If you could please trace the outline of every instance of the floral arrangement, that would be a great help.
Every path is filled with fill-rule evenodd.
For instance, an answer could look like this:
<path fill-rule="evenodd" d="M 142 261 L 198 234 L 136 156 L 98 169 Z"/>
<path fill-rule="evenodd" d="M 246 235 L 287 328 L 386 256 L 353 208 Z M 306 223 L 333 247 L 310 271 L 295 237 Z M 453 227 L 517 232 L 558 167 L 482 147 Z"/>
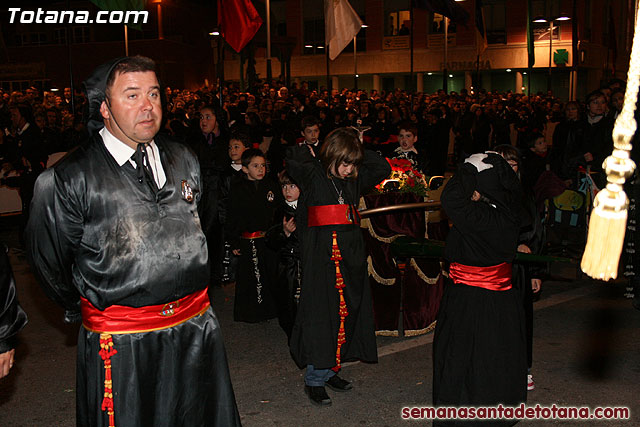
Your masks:
<path fill-rule="evenodd" d="M 380 192 L 398 191 L 404 193 L 412 193 L 422 197 L 426 197 L 428 188 L 427 179 L 423 174 L 416 170 L 409 159 L 387 159 L 392 169 L 391 175 L 375 187 Z"/>

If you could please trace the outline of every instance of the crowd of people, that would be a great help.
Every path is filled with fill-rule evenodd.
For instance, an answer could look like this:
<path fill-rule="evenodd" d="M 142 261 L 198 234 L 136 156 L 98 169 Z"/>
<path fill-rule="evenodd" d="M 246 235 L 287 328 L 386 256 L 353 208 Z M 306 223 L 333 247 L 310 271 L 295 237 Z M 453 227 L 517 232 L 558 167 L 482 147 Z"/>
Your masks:
<path fill-rule="evenodd" d="M 337 375 L 343 362 L 351 360 L 377 361 L 364 243 L 359 229 L 358 198 L 391 173 L 384 157 L 405 159 L 426 176 L 442 176 L 458 168 L 443 194 L 443 206 L 452 223 L 445 254 L 452 267 L 438 319 L 434 349 L 434 405 L 521 403 L 534 382 L 526 370 L 531 368 L 531 296 L 540 290 L 540 272 L 531 268 L 511 269 L 515 252 L 536 253 L 544 246 L 540 232 L 541 201 L 578 187 L 590 176 L 593 188 L 602 188 L 605 178 L 600 164 L 612 149 L 611 129 L 621 108 L 625 82 L 614 80 L 588 95 L 583 103 L 561 101 L 549 94 L 529 95 L 486 91 L 432 94 L 354 90 L 312 90 L 305 81 L 299 87 L 265 82 L 243 92 L 231 83 L 219 91 L 207 87 L 194 91 L 159 87 L 153 62 L 142 57 L 115 60 L 98 68 L 85 83 L 86 93 L 40 94 L 36 88 L 0 96 L 2 184 L 19 188 L 26 222 L 32 206 L 38 218 L 29 222 L 25 239 L 35 272 L 50 296 L 65 308 L 66 320 L 82 320 L 86 331 L 79 342 L 79 417 L 99 419 L 106 410 L 111 423 L 123 397 L 134 392 L 124 379 L 144 388 L 162 366 L 171 367 L 176 382 L 199 381 L 201 362 L 216 358 L 204 375 L 215 379 L 184 399 L 186 407 L 202 396 L 222 411 L 206 415 L 227 426 L 240 423 L 215 317 L 206 300 L 207 286 L 235 282 L 234 321 L 257 322 L 277 317 L 288 338 L 294 361 L 305 370 L 305 390 L 314 405 L 331 405 L 325 386 L 337 391 L 349 391 L 353 385 Z M 120 400 L 101 398 L 100 381 L 87 372 L 111 371 L 110 359 L 117 356 L 136 366 L 144 350 L 159 351 L 159 363 L 146 374 L 123 369 L 112 375 Z M 165 417 L 179 423 L 183 414 L 166 415 L 160 389 L 155 396 L 128 402 L 130 413 L 117 415 L 133 424 L 140 416 Z M 203 353 L 191 354 L 190 364 L 178 366 L 158 346 L 181 349 L 190 330 L 205 330 Z M 116 318 L 146 313 L 160 306 L 169 317 L 189 306 L 179 325 L 153 319 L 151 329 Z M 629 295 L 640 294 L 634 268 L 628 268 Z M 69 151 L 65 160 L 50 168 L 49 156 Z M 502 358 L 496 358 L 488 338 L 495 339 Z M 473 353 L 480 357 L 471 365 L 461 356 Z M 485 374 L 467 379 L 468 372 L 477 368 Z M 142 339 L 134 345 L 130 334 L 141 334 Z M 635 252 L 630 252 L 629 265 L 636 265 Z"/>

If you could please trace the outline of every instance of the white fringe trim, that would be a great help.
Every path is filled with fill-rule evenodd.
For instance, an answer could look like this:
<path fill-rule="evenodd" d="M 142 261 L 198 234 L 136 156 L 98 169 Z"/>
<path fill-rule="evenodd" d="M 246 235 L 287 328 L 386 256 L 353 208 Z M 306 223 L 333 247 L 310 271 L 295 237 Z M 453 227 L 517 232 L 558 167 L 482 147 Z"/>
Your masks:
<path fill-rule="evenodd" d="M 375 271 L 372 260 L 371 256 L 367 256 L 368 271 L 369 275 L 373 277 L 376 282 L 381 283 L 379 284 L 390 286 L 390 285 L 394 285 L 396 282 L 396 278 L 386 279 L 382 277 Z"/>
<path fill-rule="evenodd" d="M 410 264 L 413 269 L 418 273 L 419 278 L 428 284 L 432 285 L 436 284 L 440 276 L 440 272 L 435 278 L 431 278 L 427 277 L 417 264 L 414 258 L 410 258 Z"/>

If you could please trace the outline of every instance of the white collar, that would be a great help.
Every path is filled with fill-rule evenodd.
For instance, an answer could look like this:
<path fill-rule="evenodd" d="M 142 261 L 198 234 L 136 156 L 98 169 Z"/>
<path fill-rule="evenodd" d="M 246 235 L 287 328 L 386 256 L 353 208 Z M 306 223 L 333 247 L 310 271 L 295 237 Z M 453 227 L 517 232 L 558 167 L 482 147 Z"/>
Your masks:
<path fill-rule="evenodd" d="M 298 200 L 297 199 L 294 201 L 290 202 L 285 200 L 285 203 L 290 207 L 294 209 L 297 209 Z"/>
<path fill-rule="evenodd" d="M 29 122 L 26 122 L 24 126 L 23 126 L 21 130 L 17 131 L 17 134 L 20 135 L 29 128 L 30 124 Z"/>
<path fill-rule="evenodd" d="M 116 161 L 119 166 L 123 166 L 128 161 L 129 161 L 135 152 L 135 150 L 124 143 L 107 130 L 104 126 L 99 132 L 107 149 Z M 153 151 L 153 154 L 156 155 L 157 151 L 155 143 L 152 139 L 149 145 Z"/>
<path fill-rule="evenodd" d="M 396 148 L 395 152 L 400 153 L 405 153 L 412 152 L 416 154 L 418 154 L 417 150 L 415 147 L 415 146 L 411 148 L 408 150 L 403 150 L 401 146 L 400 146 Z"/>
<path fill-rule="evenodd" d="M 106 148 L 116 161 L 119 166 L 123 166 L 127 162 L 135 152 L 135 150 L 124 143 L 117 138 L 110 132 L 109 132 L 105 126 L 99 132 L 102 138 Z"/>

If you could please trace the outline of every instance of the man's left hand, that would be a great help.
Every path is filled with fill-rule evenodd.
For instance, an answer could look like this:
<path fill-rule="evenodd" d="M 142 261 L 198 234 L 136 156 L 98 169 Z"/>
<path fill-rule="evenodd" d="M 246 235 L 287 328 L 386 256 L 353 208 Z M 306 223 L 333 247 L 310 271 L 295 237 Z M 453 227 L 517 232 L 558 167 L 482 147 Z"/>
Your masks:
<path fill-rule="evenodd" d="M 8 351 L 0 354 L 0 379 L 8 375 L 10 370 L 13 367 L 14 361 L 15 348 Z"/>

